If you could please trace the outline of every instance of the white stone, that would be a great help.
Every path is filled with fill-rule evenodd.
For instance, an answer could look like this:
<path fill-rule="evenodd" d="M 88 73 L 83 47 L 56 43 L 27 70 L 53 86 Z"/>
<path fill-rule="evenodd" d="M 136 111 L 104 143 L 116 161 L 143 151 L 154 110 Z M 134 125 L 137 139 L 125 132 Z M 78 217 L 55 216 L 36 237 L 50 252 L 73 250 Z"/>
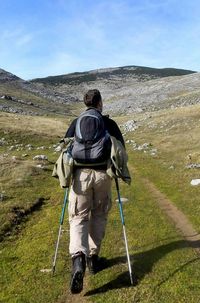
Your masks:
<path fill-rule="evenodd" d="M 200 179 L 194 179 L 189 183 L 194 186 L 200 185 Z"/>
<path fill-rule="evenodd" d="M 37 168 L 44 169 L 44 165 L 40 164 L 36 165 Z"/>
<path fill-rule="evenodd" d="M 2 193 L 0 193 L 0 199 L 1 203 L 5 198 L 5 195 Z"/>
<path fill-rule="evenodd" d="M 121 197 L 120 199 L 122 203 L 128 202 L 128 199 L 124 197 Z M 119 202 L 118 198 L 117 200 L 116 198 L 116 202 Z"/>
<path fill-rule="evenodd" d="M 35 160 L 48 160 L 48 157 L 45 155 L 37 155 L 32 159 Z"/>
<path fill-rule="evenodd" d="M 137 126 L 136 121 L 132 120 L 127 121 L 123 126 L 122 124 L 122 126 L 126 132 L 128 132 L 136 130 L 138 128 L 138 124 Z"/>
<path fill-rule="evenodd" d="M 62 147 L 60 145 L 58 146 L 53 150 L 56 152 L 60 152 L 62 149 Z"/>
<path fill-rule="evenodd" d="M 192 163 L 186 166 L 187 169 L 200 168 L 200 164 L 198 163 Z"/>
<path fill-rule="evenodd" d="M 41 269 L 40 272 L 44 273 L 48 273 L 52 271 L 52 269 Z"/>

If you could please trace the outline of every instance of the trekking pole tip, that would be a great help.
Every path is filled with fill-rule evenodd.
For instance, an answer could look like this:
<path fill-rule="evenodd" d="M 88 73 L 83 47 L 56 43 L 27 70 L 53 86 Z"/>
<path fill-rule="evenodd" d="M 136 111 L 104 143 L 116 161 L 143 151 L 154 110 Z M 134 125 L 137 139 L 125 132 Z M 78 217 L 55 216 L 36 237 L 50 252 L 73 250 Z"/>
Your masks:
<path fill-rule="evenodd" d="M 130 280 L 131 280 L 131 284 L 132 286 L 136 286 L 138 283 L 138 277 L 136 275 L 132 274 Z"/>

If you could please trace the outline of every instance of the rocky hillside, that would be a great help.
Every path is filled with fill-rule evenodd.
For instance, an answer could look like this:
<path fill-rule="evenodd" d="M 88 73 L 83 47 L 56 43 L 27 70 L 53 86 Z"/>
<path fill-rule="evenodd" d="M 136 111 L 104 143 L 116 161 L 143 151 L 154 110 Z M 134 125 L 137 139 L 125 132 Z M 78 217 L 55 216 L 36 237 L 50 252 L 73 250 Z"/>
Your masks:
<path fill-rule="evenodd" d="M 51 87 L 47 88 L 40 87 L 40 85 L 36 85 L 33 83 L 24 80 L 0 68 L 0 110 L 2 111 L 15 113 L 32 115 L 61 114 L 70 114 L 70 105 L 79 100 L 69 95 L 66 96 L 54 91 Z"/>
<path fill-rule="evenodd" d="M 153 111 L 162 109 L 167 108 L 173 108 L 195 104 L 200 103 L 200 73 L 196 73 L 190 75 L 174 77 L 170 77 L 153 80 L 148 81 L 144 83 L 134 83 L 130 85 L 125 86 L 115 91 L 115 96 L 111 97 L 104 107 L 105 111 L 114 113 L 115 114 L 125 114 L 135 112 L 149 111 Z"/>
<path fill-rule="evenodd" d="M 125 67 L 102 69 L 81 73 L 76 73 L 39 79 L 32 80 L 33 83 L 41 87 L 46 88 L 53 87 L 56 92 L 66 95 L 72 95 L 81 100 L 85 91 L 92 88 L 98 88 L 102 93 L 104 100 L 104 110 L 107 112 L 111 112 L 114 114 L 121 114 L 135 112 L 139 112 L 145 110 L 157 110 L 164 107 L 174 106 L 178 106 L 192 102 L 198 102 L 198 96 L 194 95 L 194 90 L 198 95 L 199 75 L 192 71 L 177 69 L 157 69 L 145 67 L 131 66 Z M 190 93 L 192 94 L 192 100 L 190 99 L 191 95 L 187 98 Z"/>
<path fill-rule="evenodd" d="M 97 88 L 101 91 L 104 101 L 104 110 L 109 113 L 116 114 L 123 114 L 148 110 L 156 110 L 173 106 L 175 107 L 199 102 L 200 75 L 192 71 L 180 69 L 158 69 L 146 67 L 131 66 L 124 67 L 101 69 L 80 73 L 74 73 L 70 74 L 37 79 L 30 81 L 25 81 L 10 73 L 0 69 L 0 110 L 17 113 L 34 115 L 39 114 L 68 114 L 73 112 L 72 109 L 78 107 L 78 102 L 82 100 L 84 92 L 91 88 Z"/>
<path fill-rule="evenodd" d="M 0 69 L 0 83 L 4 83 L 16 81 L 21 81 L 21 79 L 15 75 L 13 75 L 13 74 L 6 71 L 2 69 Z"/>
<path fill-rule="evenodd" d="M 122 67 L 110 68 L 105 68 L 94 70 L 86 72 L 79 72 L 63 75 L 55 76 L 51 76 L 44 78 L 33 79 L 32 82 L 35 83 L 40 83 L 53 86 L 68 85 L 78 85 L 84 83 L 96 82 L 99 80 L 103 81 L 104 80 L 111 80 L 115 81 L 125 79 L 132 79 L 137 81 L 137 82 L 150 80 L 151 79 L 155 79 L 164 77 L 185 75 L 190 74 L 195 72 L 193 71 L 180 69 L 170 68 L 166 68 L 160 69 L 147 67 L 135 66 L 126 66 Z"/>

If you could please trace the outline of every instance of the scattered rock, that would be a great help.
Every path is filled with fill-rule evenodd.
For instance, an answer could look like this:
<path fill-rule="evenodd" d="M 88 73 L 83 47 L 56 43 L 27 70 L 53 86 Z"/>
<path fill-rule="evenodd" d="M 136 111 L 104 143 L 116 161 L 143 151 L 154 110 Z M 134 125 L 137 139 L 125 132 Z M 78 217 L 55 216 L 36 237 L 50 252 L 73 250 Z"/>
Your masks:
<path fill-rule="evenodd" d="M 27 154 L 22 154 L 22 157 L 27 157 L 29 155 Z"/>
<path fill-rule="evenodd" d="M 32 159 L 35 160 L 48 160 L 48 157 L 45 155 L 37 155 Z"/>
<path fill-rule="evenodd" d="M 16 145 L 11 145 L 8 150 L 10 151 L 15 150 L 19 151 L 23 149 L 23 144 L 14 144 Z"/>
<path fill-rule="evenodd" d="M 152 144 L 150 143 L 145 143 L 141 145 L 137 144 L 134 140 L 130 139 L 126 141 L 126 144 L 130 144 L 134 150 L 139 151 L 143 151 L 144 153 L 148 153 L 147 152 L 152 156 L 156 156 L 158 151 L 157 150 L 156 148 L 152 148 Z"/>
<path fill-rule="evenodd" d="M 189 183 L 194 186 L 200 185 L 200 179 L 194 179 Z"/>
<path fill-rule="evenodd" d="M 190 163 L 192 164 L 186 165 L 187 170 L 188 169 L 193 169 L 198 168 L 196 169 L 200 168 L 200 164 L 194 163 Z"/>
<path fill-rule="evenodd" d="M 44 273 L 48 273 L 52 271 L 52 269 L 41 269 L 40 272 Z"/>
<path fill-rule="evenodd" d="M 18 160 L 17 156 L 12 156 L 12 161 L 15 162 Z"/>
<path fill-rule="evenodd" d="M 120 199 L 122 203 L 125 203 L 129 201 L 127 198 L 123 197 L 120 198 L 122 199 Z M 116 198 L 116 202 L 119 202 L 118 198 L 117 200 Z"/>
<path fill-rule="evenodd" d="M 128 121 L 124 124 L 122 125 L 122 129 L 123 128 L 125 132 L 129 132 L 134 131 L 138 128 L 137 122 L 134 120 L 130 120 Z"/>
<path fill-rule="evenodd" d="M 56 152 L 61 152 L 62 148 L 59 144 L 58 146 L 55 146 L 57 147 L 53 150 Z"/>
<path fill-rule="evenodd" d="M 6 198 L 6 197 L 5 193 L 1 192 L 0 195 L 0 202 L 3 202 Z"/>
<path fill-rule="evenodd" d="M 2 98 L 1 99 L 9 100 L 13 100 L 13 98 L 9 95 L 4 95 L 0 97 Z"/>
<path fill-rule="evenodd" d="M 1 138 L 0 141 L 0 146 L 2 146 L 6 144 L 7 143 L 5 139 L 6 138 Z"/>
<path fill-rule="evenodd" d="M 45 166 L 43 164 L 39 164 L 35 166 L 40 169 L 45 169 Z"/>
<path fill-rule="evenodd" d="M 143 144 L 138 146 L 137 150 L 144 151 L 144 150 L 148 150 L 151 145 L 152 147 L 151 143 L 145 143 Z"/>
<path fill-rule="evenodd" d="M 126 143 L 129 144 L 135 144 L 135 141 L 131 139 L 132 140 L 127 140 Z"/>
<path fill-rule="evenodd" d="M 151 156 L 156 156 L 157 154 L 157 149 L 152 149 L 150 153 Z"/>
<path fill-rule="evenodd" d="M 28 150 L 32 150 L 33 148 L 34 147 L 30 144 L 29 144 L 25 146 Z"/>

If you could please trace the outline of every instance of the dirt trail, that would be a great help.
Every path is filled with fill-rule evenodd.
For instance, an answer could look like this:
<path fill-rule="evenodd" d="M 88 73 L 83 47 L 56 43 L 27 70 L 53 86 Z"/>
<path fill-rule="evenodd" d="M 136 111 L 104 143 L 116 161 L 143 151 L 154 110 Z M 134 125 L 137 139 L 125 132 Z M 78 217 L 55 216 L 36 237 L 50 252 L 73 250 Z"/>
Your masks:
<path fill-rule="evenodd" d="M 158 190 L 154 184 L 144 177 L 143 179 L 142 179 L 144 183 L 148 188 L 151 194 L 156 200 L 159 206 L 173 222 L 178 231 L 182 234 L 187 241 L 189 246 L 191 246 L 200 256 L 200 234 L 196 231 L 195 230 L 192 225 L 184 214 L 184 213 L 179 210 L 165 195 Z"/>

